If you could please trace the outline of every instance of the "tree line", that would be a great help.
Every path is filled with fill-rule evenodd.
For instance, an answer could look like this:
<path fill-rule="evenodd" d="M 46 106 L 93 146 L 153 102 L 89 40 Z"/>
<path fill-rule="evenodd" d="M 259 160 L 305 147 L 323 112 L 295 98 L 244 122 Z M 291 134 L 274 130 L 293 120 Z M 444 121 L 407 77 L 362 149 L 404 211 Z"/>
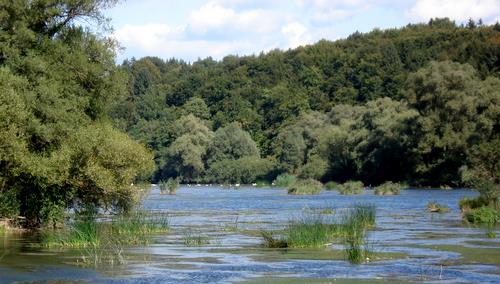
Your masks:
<path fill-rule="evenodd" d="M 219 61 L 208 58 L 189 63 L 177 59 L 163 60 L 154 57 L 126 60 L 120 67 L 128 76 L 128 94 L 115 103 L 111 110 L 115 125 L 137 140 L 148 145 L 154 151 L 156 166 L 153 181 L 180 176 L 184 182 L 253 182 L 260 179 L 271 180 L 278 174 L 289 173 L 302 177 L 328 181 L 360 180 L 367 184 L 377 185 L 385 181 L 402 181 L 421 186 L 465 186 L 463 175 L 475 160 L 473 149 L 484 147 L 498 140 L 500 115 L 500 24 L 485 25 L 471 21 L 465 26 L 459 26 L 447 19 L 434 19 L 425 24 L 411 24 L 399 29 L 377 30 L 364 34 L 357 32 L 345 39 L 334 41 L 322 40 L 315 44 L 285 51 L 277 50 L 250 56 L 227 56 Z"/>

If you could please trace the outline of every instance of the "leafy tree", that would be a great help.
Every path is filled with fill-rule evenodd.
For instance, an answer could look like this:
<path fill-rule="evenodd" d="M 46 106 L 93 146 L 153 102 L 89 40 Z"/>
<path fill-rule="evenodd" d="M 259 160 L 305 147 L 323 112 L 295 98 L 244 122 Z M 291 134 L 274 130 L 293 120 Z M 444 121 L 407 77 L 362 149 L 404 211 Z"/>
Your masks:
<path fill-rule="evenodd" d="M 259 149 L 248 133 L 241 129 L 240 124 L 235 122 L 228 125 L 217 130 L 210 148 L 207 161 L 209 165 L 215 162 L 227 159 L 236 160 L 246 156 L 250 156 L 259 157 Z"/>
<path fill-rule="evenodd" d="M 74 1 L 52 0 L 31 1 L 0 1 L 0 91 L 0 194 L 13 197 L 10 201 L 8 216 L 20 215 L 26 217 L 28 227 L 59 221 L 65 209 L 106 208 L 126 209 L 132 197 L 130 184 L 138 176 L 147 175 L 153 166 L 151 153 L 109 125 L 107 115 L 111 102 L 125 91 L 125 79 L 114 63 L 114 43 L 105 38 L 99 37 L 76 25 L 78 20 L 105 21 L 100 9 L 113 5 L 115 1 L 95 0 Z M 0 217 L 5 216 L 4 204 L 0 204 Z"/>

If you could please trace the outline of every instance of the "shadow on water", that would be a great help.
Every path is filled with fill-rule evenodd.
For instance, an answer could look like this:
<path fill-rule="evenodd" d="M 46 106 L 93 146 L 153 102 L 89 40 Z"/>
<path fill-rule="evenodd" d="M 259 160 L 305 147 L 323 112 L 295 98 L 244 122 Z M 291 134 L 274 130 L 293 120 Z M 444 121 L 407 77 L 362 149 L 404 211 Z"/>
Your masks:
<path fill-rule="evenodd" d="M 171 218 L 171 232 L 155 235 L 150 246 L 125 248 L 126 263 L 122 265 L 104 265 L 94 266 L 82 265 L 79 261 L 83 251 L 75 249 L 44 249 L 34 246 L 36 238 L 20 235 L 0 235 L 0 283 L 10 283 L 14 281 L 72 283 L 84 282 L 125 283 L 145 282 L 150 283 L 204 283 L 208 282 L 227 283 L 240 282 L 261 283 L 324 283 L 333 282 L 338 283 L 393 282 L 398 283 L 408 281 L 441 282 L 500 283 L 500 243 L 498 239 L 487 239 L 484 229 L 461 224 L 458 202 L 461 198 L 475 196 L 476 192 L 464 190 L 405 190 L 395 196 L 376 196 L 371 192 L 355 196 L 343 196 L 330 191 L 314 196 L 292 196 L 279 189 L 268 189 L 240 188 L 236 190 L 225 190 L 209 187 L 181 187 L 175 195 L 161 195 L 155 187 L 143 204 L 144 209 L 155 212 L 167 212 Z M 335 242 L 321 249 L 266 249 L 262 247 L 261 230 L 281 230 L 291 218 L 310 212 L 334 216 L 356 203 L 370 203 L 377 207 L 376 227 L 369 233 L 370 246 L 374 249 L 374 257 L 367 263 L 354 265 L 344 260 L 342 244 Z M 425 209 L 428 202 L 435 200 L 449 207 L 451 212 L 441 214 L 428 213 Z M 192 236 L 201 236 L 204 241 L 192 246 L 186 246 L 186 231 Z"/>

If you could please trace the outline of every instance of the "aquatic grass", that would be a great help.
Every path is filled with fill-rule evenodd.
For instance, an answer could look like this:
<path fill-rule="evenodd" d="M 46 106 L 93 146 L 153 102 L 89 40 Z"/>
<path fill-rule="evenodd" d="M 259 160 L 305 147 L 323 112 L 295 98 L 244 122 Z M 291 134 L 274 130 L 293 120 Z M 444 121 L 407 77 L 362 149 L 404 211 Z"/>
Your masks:
<path fill-rule="evenodd" d="M 183 239 L 184 245 L 190 247 L 197 247 L 206 245 L 210 243 L 210 239 L 208 236 L 200 235 L 196 235 L 194 234 L 190 231 L 186 231 L 184 234 Z"/>
<path fill-rule="evenodd" d="M 374 205 L 368 204 L 356 204 L 353 208 L 349 209 L 343 216 L 343 220 L 341 228 L 345 250 L 346 257 L 351 263 L 356 264 L 362 263 L 368 258 L 371 253 L 368 246 L 367 230 L 375 225 L 376 213 L 376 209 Z"/>
<path fill-rule="evenodd" d="M 297 179 L 294 175 L 288 174 L 282 174 L 278 176 L 277 177 L 274 182 L 275 186 L 280 187 L 287 188 L 293 185 L 297 180 Z"/>
<path fill-rule="evenodd" d="M 168 215 L 159 215 L 151 216 L 145 212 L 141 211 L 136 211 L 129 214 L 114 216 L 110 222 L 98 222 L 96 217 L 91 215 L 79 216 L 64 230 L 50 230 L 42 232 L 42 245 L 46 247 L 85 248 L 93 248 L 97 249 L 102 248 L 104 241 L 110 244 L 130 245 L 149 244 L 152 234 L 169 231 L 169 220 Z"/>
<path fill-rule="evenodd" d="M 466 220 L 471 223 L 476 224 L 486 224 L 493 225 L 499 222 L 500 222 L 500 212 L 490 207 L 486 206 L 482 206 L 482 207 L 471 209 L 467 212 L 465 214 L 465 220 Z"/>
<path fill-rule="evenodd" d="M 428 203 L 427 206 L 428 211 L 432 212 L 433 213 L 444 213 L 449 211 L 450 210 L 446 205 L 440 204 L 436 201 L 432 201 Z"/>
<path fill-rule="evenodd" d="M 317 248 L 325 246 L 333 240 L 337 234 L 336 225 L 328 222 L 325 218 L 319 215 L 307 215 L 299 219 L 291 220 L 284 230 L 279 235 L 274 232 L 266 231 L 262 231 L 261 234 L 264 240 L 264 246 L 270 248 Z"/>
<path fill-rule="evenodd" d="M 344 183 L 337 186 L 337 189 L 340 194 L 345 195 L 353 195 L 362 194 L 364 191 L 364 185 L 362 182 L 358 181 L 349 181 Z"/>
<path fill-rule="evenodd" d="M 401 185 L 399 183 L 395 183 L 391 181 L 388 181 L 380 185 L 375 188 L 374 193 L 376 195 L 399 195 L 401 189 Z"/>
<path fill-rule="evenodd" d="M 295 195 L 312 195 L 319 194 L 324 186 L 320 182 L 313 179 L 305 179 L 303 180 L 299 180 L 297 181 L 288 188 L 288 194 Z"/>
<path fill-rule="evenodd" d="M 160 194 L 164 194 L 175 195 L 176 193 L 176 191 L 179 186 L 179 181 L 176 179 L 170 178 L 166 181 L 160 181 L 158 185 L 160 190 Z"/>

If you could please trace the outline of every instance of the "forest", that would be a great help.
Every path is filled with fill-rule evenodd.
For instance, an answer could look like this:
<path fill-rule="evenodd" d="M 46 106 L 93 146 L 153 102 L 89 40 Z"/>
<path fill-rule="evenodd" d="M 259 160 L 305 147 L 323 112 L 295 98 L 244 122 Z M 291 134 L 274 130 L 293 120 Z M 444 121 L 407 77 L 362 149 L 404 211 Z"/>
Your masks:
<path fill-rule="evenodd" d="M 177 176 L 187 183 L 251 183 L 261 180 L 272 181 L 277 175 L 287 173 L 324 182 L 333 181 L 361 180 L 366 184 L 377 185 L 385 181 L 404 182 L 413 186 L 450 187 L 466 186 L 470 177 L 479 174 L 472 169 L 489 169 L 483 174 L 498 178 L 498 150 L 500 143 L 500 24 L 487 25 L 471 20 L 465 25 L 458 25 L 446 18 L 430 20 L 427 24 L 410 24 L 402 28 L 351 34 L 348 38 L 334 41 L 323 40 L 311 45 L 285 51 L 275 50 L 250 56 L 227 56 L 219 61 L 207 58 L 190 63 L 175 59 L 164 60 L 153 57 L 127 60 L 118 67 L 128 77 L 126 94 L 112 104 L 110 114 L 116 126 L 153 150 L 156 164 L 153 181 L 165 180 Z M 497 158 L 489 165 L 491 155 Z"/>
<path fill-rule="evenodd" d="M 24 227 L 37 227 L 51 220 L 61 220 L 67 209 L 86 212 L 106 208 L 116 212 L 127 211 L 134 203 L 134 182 L 161 182 L 173 178 L 185 183 L 269 183 L 282 173 L 323 182 L 356 180 L 375 186 L 387 181 L 402 182 L 414 187 L 473 187 L 495 200 L 499 195 L 500 103 L 500 24 L 488 25 L 471 20 L 467 25 L 459 25 L 447 19 L 434 19 L 425 24 L 410 24 L 403 28 L 351 34 L 348 38 L 334 41 L 323 40 L 311 45 L 285 51 L 276 50 L 248 56 L 227 56 L 219 61 L 207 58 L 191 63 L 176 59 L 163 60 L 153 57 L 127 60 L 119 65 L 114 62 L 118 44 L 104 35 L 109 28 L 102 10 L 116 5 L 117 0 L 86 0 L 82 1 L 39 0 L 35 1 L 0 1 L 0 218 L 24 217 Z M 103 33 L 81 26 L 82 21 L 95 23 Z"/>

